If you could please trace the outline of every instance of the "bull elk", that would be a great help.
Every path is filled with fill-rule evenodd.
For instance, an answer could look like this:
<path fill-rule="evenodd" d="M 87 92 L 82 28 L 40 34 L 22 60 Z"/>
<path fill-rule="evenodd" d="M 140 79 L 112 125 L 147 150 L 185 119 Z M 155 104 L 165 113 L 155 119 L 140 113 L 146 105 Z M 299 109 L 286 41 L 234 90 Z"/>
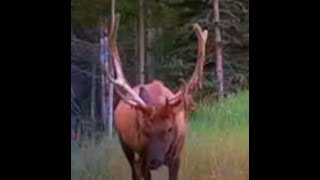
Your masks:
<path fill-rule="evenodd" d="M 179 91 L 174 93 L 165 86 L 163 82 L 156 80 L 148 84 L 139 85 L 132 88 L 127 82 L 123 73 L 121 60 L 118 51 L 116 42 L 119 17 L 119 14 L 112 18 L 109 37 L 110 41 L 111 58 L 115 71 L 115 78 L 107 70 L 107 75 L 110 81 L 115 85 L 115 89 L 121 98 L 115 110 L 115 124 L 122 149 L 131 167 L 133 180 L 141 180 L 139 179 L 151 180 L 151 170 L 155 170 L 163 165 L 167 166 L 169 170 L 169 180 L 177 180 L 180 163 L 180 156 L 186 136 L 188 113 L 194 109 L 195 105 L 192 99 L 193 94 L 202 87 L 203 68 L 205 60 L 205 48 L 208 34 L 207 30 L 202 30 L 198 24 L 194 24 L 194 28 L 198 42 L 198 54 L 196 66 L 191 79 L 187 82 L 183 82 Z M 134 155 L 138 155 L 137 160 Z"/>

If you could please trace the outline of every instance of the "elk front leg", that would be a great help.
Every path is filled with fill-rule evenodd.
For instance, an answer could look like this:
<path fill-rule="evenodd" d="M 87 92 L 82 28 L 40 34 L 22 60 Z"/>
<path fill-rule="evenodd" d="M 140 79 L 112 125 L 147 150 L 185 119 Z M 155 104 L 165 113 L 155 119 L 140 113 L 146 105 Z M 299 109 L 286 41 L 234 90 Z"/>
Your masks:
<path fill-rule="evenodd" d="M 130 165 L 132 174 L 132 180 L 141 180 L 141 170 L 139 161 L 136 161 L 135 159 L 135 155 L 133 151 L 129 148 L 120 140 L 120 143 L 122 147 L 124 153 Z"/>
<path fill-rule="evenodd" d="M 180 165 L 180 157 L 177 158 L 171 161 L 171 163 L 169 165 L 169 180 L 178 180 L 178 176 Z"/>
<path fill-rule="evenodd" d="M 143 164 L 142 162 L 139 158 L 139 160 L 136 160 L 134 163 L 134 169 L 136 176 L 137 179 L 140 180 L 142 179 L 144 175 L 143 172 L 143 168 L 142 170 L 143 166 L 142 168 Z"/>
<path fill-rule="evenodd" d="M 142 165 L 142 169 L 144 180 L 151 180 L 151 174 L 149 168 L 147 167 L 147 163 L 146 158 L 144 155 L 142 159 L 143 164 Z"/>

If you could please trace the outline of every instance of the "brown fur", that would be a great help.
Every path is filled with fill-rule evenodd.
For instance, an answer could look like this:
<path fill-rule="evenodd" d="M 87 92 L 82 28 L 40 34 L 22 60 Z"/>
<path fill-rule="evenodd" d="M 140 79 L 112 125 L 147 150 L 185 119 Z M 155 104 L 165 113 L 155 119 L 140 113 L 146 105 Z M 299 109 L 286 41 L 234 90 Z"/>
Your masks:
<path fill-rule="evenodd" d="M 168 107 L 166 104 L 166 98 L 172 98 L 174 95 L 169 89 L 165 87 L 163 83 L 159 81 L 153 81 L 153 82 L 144 86 L 148 93 L 153 105 L 153 110 L 146 115 L 135 108 L 122 101 L 120 101 L 115 111 L 116 127 L 125 153 L 132 168 L 133 174 L 133 180 L 137 180 L 141 178 L 140 176 L 144 174 L 146 179 L 151 179 L 149 170 L 146 166 L 146 150 L 148 146 L 149 140 L 141 131 L 142 127 L 140 127 L 147 123 L 152 123 L 149 130 L 154 133 L 162 130 L 166 126 L 170 126 L 167 124 L 172 124 L 174 131 L 173 138 L 170 139 L 171 143 L 168 151 L 166 152 L 163 164 L 169 167 L 170 180 L 174 180 L 177 179 L 179 164 L 180 154 L 183 147 L 185 135 L 187 127 L 186 113 L 182 105 L 178 104 L 173 107 Z M 139 159 L 137 162 L 133 159 L 135 153 L 139 154 Z M 138 93 L 140 86 L 138 86 L 133 89 Z M 144 115 L 150 118 L 150 119 L 143 118 Z"/>

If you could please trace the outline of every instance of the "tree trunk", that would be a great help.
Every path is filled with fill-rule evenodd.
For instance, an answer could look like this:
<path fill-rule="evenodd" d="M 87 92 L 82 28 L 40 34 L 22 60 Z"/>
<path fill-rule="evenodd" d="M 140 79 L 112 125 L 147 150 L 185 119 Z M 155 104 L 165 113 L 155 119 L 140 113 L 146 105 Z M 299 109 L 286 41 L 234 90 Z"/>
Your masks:
<path fill-rule="evenodd" d="M 114 91 L 114 87 L 113 82 L 112 84 L 110 80 L 108 84 L 109 85 L 108 98 L 108 132 L 109 137 L 112 138 L 113 132 L 113 105 Z M 109 55 L 108 57 L 107 62 L 107 67 L 111 75 L 114 76 L 113 66 L 110 60 Z M 115 0 L 112 0 L 111 5 L 111 17 L 115 17 Z"/>
<path fill-rule="evenodd" d="M 112 137 L 113 133 L 113 107 L 114 91 L 114 87 L 113 82 L 112 84 L 109 80 L 109 84 L 108 99 L 109 100 L 108 107 L 109 108 L 108 112 L 109 118 L 108 116 L 109 122 L 108 127 L 109 137 Z M 110 62 L 109 64 L 109 70 L 113 76 L 114 73 L 113 69 Z"/>
<path fill-rule="evenodd" d="M 101 26 L 101 30 L 100 47 L 100 55 L 101 67 L 101 118 L 103 125 L 103 130 L 106 130 L 107 126 L 107 120 L 106 98 L 106 80 L 104 72 L 105 72 L 105 65 L 107 56 L 106 41 L 103 31 L 105 31 L 105 26 L 104 21 Z"/>
<path fill-rule="evenodd" d="M 216 58 L 216 75 L 219 85 L 219 98 L 223 98 L 224 94 L 223 75 L 223 68 L 222 49 L 222 41 L 220 29 L 219 24 L 220 20 L 219 11 L 219 0 L 212 0 L 213 9 L 214 17 L 215 36 L 216 54 L 215 52 Z"/>
<path fill-rule="evenodd" d="M 95 108 L 96 104 L 95 97 L 96 99 L 96 80 L 95 82 L 96 69 L 97 65 L 96 62 L 93 62 L 92 65 L 92 81 L 91 88 L 92 86 L 91 91 L 91 107 L 90 116 L 91 121 L 92 125 L 91 123 L 91 129 L 90 127 L 91 131 L 90 134 L 95 130 L 96 124 L 95 114 L 96 110 Z"/>
<path fill-rule="evenodd" d="M 147 82 L 149 82 L 153 80 L 154 76 L 154 68 L 155 54 L 154 50 L 156 50 L 152 47 L 154 47 L 154 42 L 156 34 L 156 27 L 151 27 L 149 18 L 148 20 L 147 27 L 146 32 L 147 30 L 146 43 L 146 47 L 147 45 L 146 52 L 146 72 L 147 72 L 146 76 Z M 151 11 L 152 10 L 148 9 L 148 13 L 147 17 L 150 17 L 151 15 Z"/>
<path fill-rule="evenodd" d="M 107 121 L 106 114 L 107 116 L 106 109 L 106 92 L 105 81 L 106 83 L 104 72 L 103 74 L 104 70 L 104 63 L 102 63 L 102 67 L 101 70 L 102 68 L 101 79 L 101 118 L 103 126 L 103 130 L 105 130 L 107 126 Z"/>
<path fill-rule="evenodd" d="M 140 77 L 139 78 L 139 82 L 140 84 L 144 84 L 145 82 L 144 65 L 145 67 L 145 34 L 144 17 L 144 8 L 143 6 L 144 2 L 143 0 L 139 0 L 139 60 L 140 64 L 139 73 Z"/>
<path fill-rule="evenodd" d="M 139 68 L 140 70 L 139 64 L 140 66 L 140 62 L 138 61 L 139 57 L 139 24 L 138 15 L 135 19 L 134 28 L 135 37 L 134 46 L 134 54 L 135 52 L 134 57 L 135 61 L 134 62 L 135 69 L 134 70 L 135 77 L 134 84 L 138 84 L 140 81 L 140 73 L 138 72 L 140 72 Z"/>
<path fill-rule="evenodd" d="M 159 78 L 158 74 L 156 74 L 157 67 L 158 68 L 160 67 L 158 66 L 162 66 L 157 64 L 157 63 L 161 64 L 161 62 L 164 62 L 164 52 L 163 43 L 160 44 L 162 45 L 157 45 L 158 49 L 157 47 L 156 56 L 155 54 L 156 59 L 154 63 L 154 76 L 158 76 L 155 78 Z M 160 25 L 157 29 L 156 33 L 156 37 L 161 37 L 163 34 L 163 27 Z"/>

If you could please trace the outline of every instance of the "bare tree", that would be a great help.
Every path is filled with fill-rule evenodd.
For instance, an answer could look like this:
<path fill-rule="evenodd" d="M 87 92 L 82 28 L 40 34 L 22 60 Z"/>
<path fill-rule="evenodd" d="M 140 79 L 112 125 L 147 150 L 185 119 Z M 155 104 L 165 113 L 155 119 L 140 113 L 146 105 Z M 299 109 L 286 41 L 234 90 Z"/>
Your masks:
<path fill-rule="evenodd" d="M 114 93 L 114 86 L 109 80 L 108 86 L 109 84 L 108 95 L 108 134 L 110 138 L 112 137 L 113 133 L 113 112 L 114 108 L 113 110 Z M 108 67 L 108 69 L 111 74 L 114 74 L 114 70 L 113 69 L 112 64 L 109 60 Z"/>
<path fill-rule="evenodd" d="M 92 129 L 94 132 L 94 128 L 96 124 L 95 114 L 96 110 L 96 100 L 95 102 L 96 94 L 96 80 L 95 76 L 96 72 L 97 64 L 94 60 L 92 63 L 92 81 L 91 88 L 92 86 L 91 91 L 91 108 L 90 115 L 93 126 Z"/>
<path fill-rule="evenodd" d="M 110 80 L 108 84 L 109 85 L 108 98 L 108 132 L 109 137 L 112 138 L 113 132 L 113 109 L 114 91 L 114 86 L 112 82 Z M 105 58 L 108 58 L 108 63 L 106 67 L 109 72 L 113 75 L 114 73 L 112 64 L 110 60 L 109 56 Z M 113 18 L 115 15 L 115 0 L 112 0 L 111 3 L 111 17 Z M 105 45 L 109 44 L 109 42 L 106 42 Z M 109 50 L 109 47 L 104 46 L 107 47 L 105 48 Z M 105 31 L 107 31 L 107 28 L 105 28 Z"/>
<path fill-rule="evenodd" d="M 224 86 L 223 81 L 224 83 L 223 72 L 223 68 L 222 49 L 222 42 L 221 33 L 219 25 L 220 23 L 219 4 L 219 0 L 212 0 L 213 9 L 214 17 L 215 36 L 215 43 L 216 47 L 215 52 L 216 50 L 215 56 L 216 54 L 216 74 L 219 85 L 219 98 L 223 98 L 224 92 Z"/>
<path fill-rule="evenodd" d="M 155 58 L 154 53 L 154 43 L 156 35 L 156 31 L 157 29 L 151 25 L 151 18 L 147 18 L 152 16 L 151 9 L 149 8 L 147 9 L 146 28 L 146 67 L 146 81 L 151 81 L 154 77 L 155 70 L 154 65 Z"/>
<path fill-rule="evenodd" d="M 105 88 L 106 83 L 104 71 L 104 64 L 105 66 L 107 56 L 106 49 L 107 38 L 105 36 L 105 23 L 104 20 L 101 24 L 101 29 L 100 48 L 100 53 L 101 71 L 101 118 L 103 123 L 103 127 L 105 130 L 107 126 L 106 101 L 106 86 Z"/>
<path fill-rule="evenodd" d="M 143 0 L 139 0 L 139 60 L 140 64 L 139 73 L 139 82 L 140 84 L 144 84 L 145 80 L 144 68 L 145 64 L 145 33 L 144 16 L 144 2 Z"/>

